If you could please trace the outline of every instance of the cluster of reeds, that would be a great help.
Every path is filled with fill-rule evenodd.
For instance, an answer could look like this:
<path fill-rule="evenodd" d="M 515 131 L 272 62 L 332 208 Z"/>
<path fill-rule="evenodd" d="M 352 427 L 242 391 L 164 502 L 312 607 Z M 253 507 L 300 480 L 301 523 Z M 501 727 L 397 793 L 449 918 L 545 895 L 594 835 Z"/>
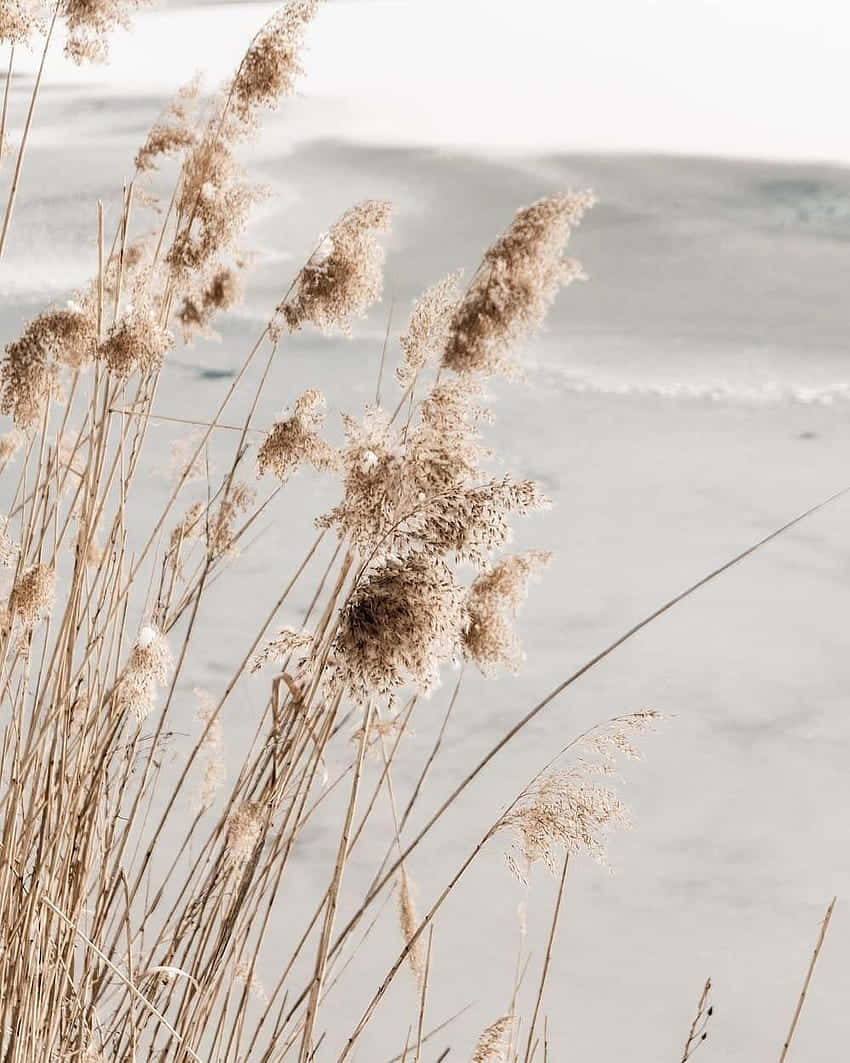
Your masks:
<path fill-rule="evenodd" d="M 157 120 L 138 152 L 116 231 L 107 234 L 98 211 L 98 267 L 90 285 L 63 307 L 48 307 L 7 343 L 0 371 L 0 408 L 12 424 L 0 444 L 7 510 L 0 545 L 6 578 L 0 635 L 0 1060 L 273 1061 L 319 1054 L 340 970 L 394 887 L 401 931 L 396 954 L 351 1031 L 333 1030 L 340 1062 L 352 1052 L 399 970 L 412 969 L 411 1034 L 403 1054 L 421 1058 L 433 925 L 446 898 L 485 845 L 501 845 L 519 878 L 539 859 L 561 876 L 549 945 L 529 1015 L 523 1020 L 517 991 L 471 1050 L 474 1061 L 543 1057 L 540 1013 L 568 860 L 583 852 L 601 858 L 606 831 L 626 818 L 616 794 L 594 781 L 617 753 L 634 754 L 629 735 L 654 725 L 655 713 L 636 713 L 604 725 L 572 744 L 583 756 L 553 763 L 503 810 L 423 914 L 416 913 L 409 858 L 473 779 L 549 699 L 532 709 L 487 754 L 414 834 L 410 826 L 463 684 L 454 682 L 442 728 L 403 811 L 392 780 L 412 720 L 447 668 L 477 667 L 488 678 L 519 669 L 523 654 L 512 624 L 530 578 L 549 560 L 546 553 L 508 554 L 512 522 L 548 504 L 535 482 L 510 477 L 479 436 L 487 376 L 513 370 L 512 349 L 537 328 L 560 288 L 582 274 L 563 248 L 593 198 L 584 192 L 553 196 L 520 210 L 486 253 L 467 287 L 452 273 L 416 301 L 401 341 L 395 401 L 344 415 L 345 443 L 334 447 L 324 435 L 325 399 L 317 389 L 290 396 L 290 408 L 256 440 L 255 412 L 273 365 L 304 329 L 347 332 L 380 296 L 391 206 L 380 200 L 361 202 L 333 221 L 293 277 L 217 405 L 190 441 L 165 506 L 151 515 L 137 501 L 160 377 L 177 340 L 206 330 L 238 300 L 245 258 L 239 239 L 258 192 L 239 163 L 239 143 L 254 133 L 263 111 L 292 90 L 315 0 L 291 0 L 255 37 L 230 83 L 209 100 L 192 81 Z M 198 732 L 182 762 L 166 756 L 177 714 L 187 716 L 183 684 L 208 590 L 229 567 L 261 512 L 286 507 L 286 481 L 303 466 L 338 483 L 338 503 L 316 517 L 317 537 L 265 616 L 255 618 L 230 676 L 217 689 L 193 692 Z M 273 936 L 286 910 L 290 863 L 307 823 L 327 815 L 337 840 L 324 885 L 292 954 L 282 961 Z M 58 17 L 67 21 L 71 54 L 79 60 L 100 53 L 105 30 L 125 19 L 126 3 L 67 0 L 42 15 L 24 5 L 4 5 L 2 35 L 13 44 L 40 30 L 48 39 Z M 229 708 L 240 685 L 257 671 L 267 678 L 253 742 L 242 763 L 224 763 Z M 346 868 L 380 802 L 390 803 L 394 827 L 362 897 L 346 894 Z M 256 378 L 223 475 L 198 485 L 208 443 L 248 379 Z M 290 593 L 326 558 L 310 608 L 296 626 L 279 626 Z M 0 254 L 20 173 L 23 144 L 14 170 Z M 269 949 L 275 956 L 276 982 L 262 985 Z M 333 790 L 348 791 L 340 809 L 323 799 Z"/>

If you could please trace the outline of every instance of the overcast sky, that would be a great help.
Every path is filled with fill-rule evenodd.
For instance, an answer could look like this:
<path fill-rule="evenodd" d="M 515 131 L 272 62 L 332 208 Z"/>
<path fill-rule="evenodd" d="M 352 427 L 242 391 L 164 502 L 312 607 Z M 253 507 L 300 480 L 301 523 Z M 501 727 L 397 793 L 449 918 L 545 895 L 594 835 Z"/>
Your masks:
<path fill-rule="evenodd" d="M 513 148 L 665 151 L 850 161 L 850 6 L 843 0 L 447 0 L 327 0 L 312 30 L 302 93 L 335 108 L 334 123 L 346 116 L 344 133 L 360 139 Z M 197 67 L 205 68 L 213 80 L 226 76 L 254 29 L 275 5 L 247 3 L 159 8 L 137 15 L 134 34 L 115 37 L 112 62 L 104 69 L 75 71 L 56 54 L 47 70 L 49 81 L 92 80 L 159 92 L 177 86 Z"/>

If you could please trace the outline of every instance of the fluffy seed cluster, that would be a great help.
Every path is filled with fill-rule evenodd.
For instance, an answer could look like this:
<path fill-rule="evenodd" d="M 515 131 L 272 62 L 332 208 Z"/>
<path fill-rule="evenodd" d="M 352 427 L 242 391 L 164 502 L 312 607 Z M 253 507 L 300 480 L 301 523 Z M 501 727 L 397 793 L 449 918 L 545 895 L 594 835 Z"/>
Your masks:
<path fill-rule="evenodd" d="M 220 718 L 215 716 L 216 704 L 215 700 L 209 692 L 201 689 L 196 689 L 195 694 L 198 700 L 195 716 L 196 720 L 204 729 L 206 733 L 202 740 L 200 751 L 203 772 L 201 785 L 197 800 L 197 811 L 209 808 L 223 785 L 226 777 L 226 768 L 223 757 L 223 732 Z"/>
<path fill-rule="evenodd" d="M 185 283 L 198 275 L 206 275 L 213 264 L 226 252 L 233 249 L 246 221 L 251 206 L 260 198 L 262 191 L 246 180 L 245 173 L 234 158 L 230 131 L 222 114 L 211 119 L 204 134 L 188 153 L 182 169 L 181 188 L 176 207 L 178 222 L 173 241 L 167 257 L 176 275 Z"/>
<path fill-rule="evenodd" d="M 451 321 L 459 300 L 458 285 L 463 271 L 457 271 L 450 274 L 426 291 L 414 304 L 405 333 L 399 339 L 403 360 L 395 372 L 400 385 L 406 388 L 429 361 L 438 357 L 444 349 L 448 338 Z"/>
<path fill-rule="evenodd" d="M 154 372 L 160 368 L 167 352 L 173 346 L 174 340 L 170 333 L 159 324 L 154 308 L 143 300 L 129 307 L 110 330 L 98 350 L 98 355 L 117 378 L 124 379 L 137 370 L 143 373 Z"/>
<path fill-rule="evenodd" d="M 306 28 L 318 8 L 318 0 L 292 0 L 272 16 L 254 40 L 245 55 L 231 85 L 231 108 L 241 124 L 248 129 L 256 122 L 256 112 L 261 108 L 274 106 L 281 98 L 292 94 L 297 77 L 303 72 L 299 60 Z"/>
<path fill-rule="evenodd" d="M 108 55 L 107 35 L 116 28 L 128 28 L 131 13 L 143 5 L 144 0 L 65 0 L 62 8 L 68 31 L 68 38 L 65 45 L 65 54 L 76 63 L 105 61 Z"/>
<path fill-rule="evenodd" d="M 344 494 L 342 502 L 319 520 L 320 527 L 335 527 L 366 555 L 378 552 L 403 555 L 415 550 L 441 555 L 483 538 L 480 530 L 457 525 L 465 510 L 475 505 L 466 496 L 484 486 L 479 464 L 488 453 L 480 445 L 476 424 L 484 415 L 477 403 L 478 385 L 456 376 L 437 384 L 420 406 L 418 424 L 394 432 L 386 414 L 381 409 L 367 409 L 362 422 L 344 417 L 346 444 L 340 456 L 344 473 Z"/>
<path fill-rule="evenodd" d="M 127 711 L 132 713 L 138 722 L 144 721 L 154 709 L 159 688 L 168 681 L 172 665 L 172 658 L 163 634 L 154 626 L 144 626 L 141 630 L 117 689 L 119 706 L 122 712 Z"/>
<path fill-rule="evenodd" d="M 7 462 L 17 453 L 23 444 L 25 437 L 17 428 L 14 428 L 0 437 L 0 462 Z"/>
<path fill-rule="evenodd" d="M 400 926 L 403 940 L 406 946 L 411 942 L 419 925 L 411 884 L 406 871 L 403 867 L 400 873 L 399 906 Z M 425 958 L 423 950 L 423 939 L 421 935 L 413 944 L 407 956 L 408 964 L 421 988 L 425 975 Z"/>
<path fill-rule="evenodd" d="M 199 286 L 197 290 L 184 296 L 176 316 L 181 326 L 184 342 L 189 343 L 196 335 L 210 335 L 210 326 L 214 317 L 238 304 L 242 296 L 242 285 L 237 271 L 230 267 L 223 267 L 214 271 L 209 280 Z"/>
<path fill-rule="evenodd" d="M 583 276 L 580 264 L 562 256 L 571 231 L 595 200 L 591 193 L 574 193 L 541 200 L 519 211 L 508 229 L 486 252 L 478 271 L 453 315 L 443 356 L 443 366 L 458 372 L 511 373 L 513 367 L 507 357 L 510 348 L 534 332 L 541 324 L 559 288 Z"/>
<path fill-rule="evenodd" d="M 437 685 L 440 664 L 455 657 L 463 624 L 463 591 L 455 582 L 448 567 L 440 561 L 422 556 L 413 556 L 403 560 L 389 558 L 374 567 L 355 589 L 343 611 L 330 656 L 333 672 L 355 700 L 366 702 L 370 696 L 391 696 L 394 690 L 410 681 L 425 693 Z"/>
<path fill-rule="evenodd" d="M 5 0 L 0 7 L 0 42 L 13 45 L 26 43 L 32 34 L 41 24 L 37 5 L 26 0 Z"/>
<path fill-rule="evenodd" d="M 8 518 L 2 517 L 0 520 L 0 567 L 9 568 L 13 567 L 16 563 L 20 548 L 7 534 L 8 522 Z"/>
<path fill-rule="evenodd" d="M 69 303 L 67 307 L 48 309 L 28 323 L 20 337 L 6 346 L 0 373 L 0 410 L 11 416 L 19 429 L 28 429 L 40 419 L 50 399 L 57 391 L 59 366 L 78 368 L 94 357 L 97 342 L 96 321 L 92 306 L 85 301 L 81 303 Z"/>
<path fill-rule="evenodd" d="M 276 310 L 291 331 L 296 331 L 309 322 L 325 332 L 341 331 L 348 334 L 354 317 L 362 316 L 380 297 L 383 284 L 384 251 L 374 235 L 389 228 L 392 205 L 386 201 L 368 200 L 353 206 L 338 220 L 323 239 L 321 245 L 298 274 L 292 293 Z"/>
<path fill-rule="evenodd" d="M 262 836 L 265 818 L 260 804 L 247 801 L 234 810 L 228 818 L 226 838 L 226 854 L 229 867 L 239 871 L 251 857 Z"/>
<path fill-rule="evenodd" d="M 503 1063 L 507 1058 L 514 1021 L 514 1016 L 506 1015 L 498 1019 L 484 1030 L 478 1040 L 472 1054 L 472 1063 Z"/>
<path fill-rule="evenodd" d="M 605 863 L 604 838 L 613 827 L 630 824 L 628 812 L 614 791 L 595 782 L 592 777 L 599 767 L 581 762 L 577 767 L 552 772 L 535 783 L 505 817 L 501 826 L 513 829 L 515 837 L 512 849 L 506 856 L 509 867 L 520 880 L 525 883 L 530 867 L 541 860 L 554 874 L 560 850 L 572 855 L 585 852 L 600 863 Z"/>
<path fill-rule="evenodd" d="M 134 162 L 136 170 L 140 173 L 155 171 L 161 159 L 179 154 L 194 144 L 196 139 L 192 126 L 193 108 L 200 90 L 200 79 L 197 75 L 186 85 L 181 88 L 151 128 L 144 142 L 137 152 Z"/>
<path fill-rule="evenodd" d="M 47 618 L 52 610 L 55 597 L 55 570 L 51 565 L 39 564 L 30 567 L 21 574 L 11 590 L 8 606 L 10 620 L 17 620 L 25 631 L 31 630 L 38 622 Z"/>
<path fill-rule="evenodd" d="M 518 672 L 523 659 L 521 644 L 511 624 L 527 594 L 528 583 L 532 575 L 550 561 L 551 554 L 541 551 L 533 551 L 523 555 L 513 555 L 502 560 L 491 569 L 478 576 L 471 586 L 466 602 L 468 621 L 463 637 L 463 651 L 465 656 L 476 663 L 483 674 L 492 678 L 501 666 L 514 673 Z"/>
<path fill-rule="evenodd" d="M 182 518 L 172 530 L 169 542 L 168 557 L 170 562 L 179 574 L 181 570 L 181 555 L 183 547 L 191 541 L 200 537 L 203 532 L 204 525 L 201 519 L 206 507 L 202 501 L 198 500 L 192 503 Z"/>
<path fill-rule="evenodd" d="M 269 662 L 283 663 L 290 654 L 297 653 L 308 648 L 313 640 L 313 636 L 305 632 L 300 632 L 288 627 L 281 630 L 275 638 L 269 641 L 263 649 L 251 661 L 251 672 L 255 673 Z"/>
<path fill-rule="evenodd" d="M 597 727 L 582 737 L 578 745 L 599 757 L 602 771 L 609 774 L 613 772 L 617 755 L 630 760 L 641 759 L 642 754 L 633 741 L 634 736 L 654 730 L 664 718 L 662 714 L 654 710 L 642 710 L 617 717 Z"/>
<path fill-rule="evenodd" d="M 348 415 L 342 415 L 346 441 L 339 457 L 343 472 L 343 498 L 340 504 L 317 520 L 319 527 L 336 527 L 340 537 L 348 537 L 364 555 L 368 556 L 389 531 L 405 496 L 403 480 L 403 456 L 394 438 L 385 411 L 368 407 L 361 423 Z M 396 543 L 390 537 L 384 544 L 390 552 Z"/>
<path fill-rule="evenodd" d="M 238 551 L 236 540 L 237 529 L 235 525 L 238 518 L 250 509 L 256 497 L 254 490 L 247 484 L 237 483 L 232 485 L 230 491 L 210 516 L 207 546 L 210 557 L 215 560 L 225 557 L 234 557 Z"/>
<path fill-rule="evenodd" d="M 321 438 L 319 431 L 325 422 L 325 398 L 318 389 L 310 389 L 301 395 L 295 403 L 292 413 L 274 424 L 258 450 L 258 476 L 270 470 L 281 482 L 285 482 L 298 466 L 305 463 L 310 465 L 318 471 L 330 471 L 337 467 L 338 456 L 336 450 Z"/>

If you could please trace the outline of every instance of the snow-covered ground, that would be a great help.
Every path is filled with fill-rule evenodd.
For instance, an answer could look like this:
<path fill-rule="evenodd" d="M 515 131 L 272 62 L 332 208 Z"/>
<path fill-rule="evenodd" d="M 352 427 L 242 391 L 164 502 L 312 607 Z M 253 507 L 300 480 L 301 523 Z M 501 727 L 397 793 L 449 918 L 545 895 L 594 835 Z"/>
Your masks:
<path fill-rule="evenodd" d="M 685 109 L 686 98 L 644 93 L 647 126 L 630 139 L 613 91 L 598 97 L 597 137 L 577 135 L 573 152 L 538 119 L 533 88 L 564 93 L 556 111 L 571 129 L 586 130 L 590 104 L 576 92 L 590 60 L 577 39 L 565 47 L 563 81 L 547 66 L 531 84 L 507 68 L 497 101 L 504 123 L 486 132 L 492 116 L 476 86 L 473 2 L 451 24 L 442 2 L 332 4 L 311 40 L 312 89 L 273 118 L 247 156 L 254 173 L 274 189 L 247 236 L 258 257 L 245 306 L 222 327 L 223 340 L 176 352 L 159 395 L 161 413 L 203 418 L 319 231 L 353 200 L 380 195 L 399 204 L 386 270 L 396 333 L 411 298 L 451 268 L 471 267 L 517 206 L 565 185 L 592 186 L 601 200 L 572 243 L 592 279 L 563 293 L 545 335 L 524 353 L 528 382 L 494 386 L 492 439 L 515 470 L 541 479 L 556 507 L 522 525 L 516 542 L 555 549 L 558 559 L 531 597 L 520 624 L 529 660 L 520 678 L 467 684 L 421 813 L 429 812 L 513 720 L 588 657 L 678 590 L 817 500 L 850 483 L 846 284 L 850 269 L 850 174 L 835 165 L 592 153 L 598 147 L 847 157 L 811 101 L 840 71 L 825 60 L 815 85 L 788 72 L 787 91 L 810 101 L 811 137 L 783 140 L 780 103 L 755 124 L 758 96 L 744 100 L 727 140 L 706 135 L 706 115 L 693 114 L 694 139 L 680 135 L 651 108 Z M 611 844 L 612 876 L 586 862 L 573 867 L 548 996 L 552 1051 L 569 1059 L 645 1063 L 677 1058 L 703 981 L 712 975 L 716 1013 L 703 1058 L 735 1063 L 777 1056 L 826 903 L 837 892 L 839 903 L 795 1042 L 796 1059 L 831 1061 L 850 1035 L 850 918 L 841 900 L 850 897 L 847 658 L 849 496 L 798 527 L 661 619 L 560 698 L 494 763 L 411 862 L 423 909 L 501 805 L 559 747 L 594 721 L 646 706 L 674 715 L 621 785 L 637 824 Z M 0 283 L 3 341 L 45 300 L 64 297 L 93 271 L 95 200 L 114 218 L 133 151 L 171 88 L 213 49 L 213 75 L 221 77 L 239 44 L 214 26 L 256 21 L 259 5 L 148 15 L 115 58 L 134 57 L 88 85 L 51 66 Z M 477 1032 L 504 1010 L 510 992 L 522 890 L 509 876 L 496 845 L 470 873 L 437 923 L 430 1015 L 435 1023 L 471 1001 L 474 1007 L 426 1048 L 426 1062 L 451 1045 L 451 1059 L 465 1058 Z M 305 475 L 288 487 L 283 509 L 236 566 L 241 596 L 223 579 L 201 615 L 200 647 L 181 684 L 188 731 L 194 685 L 214 686 L 251 637 L 246 618 L 277 596 L 329 494 L 324 483 Z M 307 335 L 287 347 L 257 418 L 263 424 L 307 385 L 325 388 L 332 407 L 357 411 L 372 396 L 390 297 L 346 343 Z M 347 1031 L 398 948 L 392 911 L 338 994 L 329 1042 Z M 279 933 L 283 950 L 323 884 L 333 833 L 316 826 L 305 835 Z M 360 1056 L 380 1063 L 400 1050 L 413 1010 L 414 989 L 405 976 L 382 1007 Z M 441 84 L 435 94 L 385 95 L 376 67 L 403 81 L 404 54 Z M 540 962 L 553 883 L 536 874 L 529 897 L 529 942 Z M 452 684 L 421 706 L 409 749 L 425 756 Z M 256 704 L 235 701 L 224 728 L 237 740 L 252 730 Z M 174 432 L 164 423 L 150 433 L 154 462 L 165 463 Z M 692 4 L 708 26 L 734 18 L 731 5 Z M 550 39 L 520 28 L 515 48 L 558 51 Z M 768 39 L 763 77 L 778 85 L 779 44 Z M 527 140 L 504 132 L 519 125 L 509 97 L 528 103 Z M 778 5 L 774 29 L 784 42 L 793 4 Z M 352 866 L 352 883 L 374 871 L 364 847 Z M 642 5 L 669 28 L 673 6 Z M 502 42 L 505 18 L 498 6 L 489 38 Z M 27 82 L 20 80 L 12 101 L 20 109 Z M 344 86 L 359 71 L 358 91 L 348 98 Z M 150 479 L 151 504 L 167 484 Z M 626 23 L 611 45 L 625 52 Z M 728 98 L 719 62 L 717 99 Z"/>

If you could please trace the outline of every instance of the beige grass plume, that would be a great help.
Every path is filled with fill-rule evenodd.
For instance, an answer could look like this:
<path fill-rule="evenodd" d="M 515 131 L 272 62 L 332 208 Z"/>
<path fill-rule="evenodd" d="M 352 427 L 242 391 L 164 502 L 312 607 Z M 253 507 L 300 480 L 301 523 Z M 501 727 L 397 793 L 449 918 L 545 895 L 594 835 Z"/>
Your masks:
<path fill-rule="evenodd" d="M 10 619 L 17 620 L 25 631 L 31 630 L 38 622 L 47 618 L 52 610 L 55 597 L 56 576 L 53 566 L 44 564 L 36 564 L 25 570 L 15 583 L 10 594 L 8 610 Z"/>
<path fill-rule="evenodd" d="M 399 341 L 402 352 L 402 361 L 395 373 L 401 387 L 407 387 L 427 363 L 441 354 L 447 341 L 452 317 L 459 301 L 459 282 L 463 272 L 459 270 L 448 275 L 423 293 L 413 306 L 406 330 Z"/>
<path fill-rule="evenodd" d="M 103 360 L 111 372 L 121 380 L 137 370 L 143 373 L 158 371 L 167 352 L 173 345 L 173 336 L 159 324 L 155 308 L 146 300 L 142 298 L 129 306 L 108 333 L 98 350 L 98 357 Z"/>
<path fill-rule="evenodd" d="M 16 565 L 18 556 L 21 548 L 13 541 L 7 533 L 9 521 L 7 517 L 0 517 L 0 567 L 7 568 L 12 568 Z"/>
<path fill-rule="evenodd" d="M 343 612 L 332 652 L 332 666 L 335 676 L 343 682 L 353 697 L 363 702 L 372 696 L 391 695 L 403 684 L 411 682 L 426 693 L 438 683 L 440 665 L 456 656 L 463 620 L 463 590 L 456 584 L 448 567 L 438 560 L 413 555 L 405 560 L 389 558 L 374 568 L 353 592 Z"/>
<path fill-rule="evenodd" d="M 244 169 L 235 159 L 231 142 L 222 134 L 215 118 L 209 121 L 202 136 L 188 151 L 182 168 L 180 190 L 175 210 L 180 221 L 166 258 L 183 285 L 207 274 L 224 253 L 233 250 L 246 222 L 250 208 L 263 196 L 263 190 L 248 180 Z"/>
<path fill-rule="evenodd" d="M 259 476 L 270 470 L 282 483 L 301 465 L 308 464 L 318 471 L 330 471 L 337 467 L 338 458 L 335 449 L 321 438 L 319 431 L 324 423 L 325 398 L 318 389 L 310 389 L 297 398 L 291 413 L 275 423 L 266 436 L 258 451 L 257 462 Z"/>
<path fill-rule="evenodd" d="M 514 673 L 518 672 L 523 659 L 522 647 L 511 623 L 525 598 L 530 577 L 549 562 L 551 554 L 541 551 L 532 551 L 523 555 L 514 555 L 503 559 L 492 568 L 478 576 L 471 586 L 466 602 L 468 621 L 463 637 L 463 648 L 465 656 L 475 662 L 484 675 L 492 678 L 501 666 Z"/>
<path fill-rule="evenodd" d="M 384 251 L 374 234 L 388 230 L 392 208 L 389 202 L 378 200 L 366 200 L 349 209 L 329 230 L 318 249 L 299 273 L 292 294 L 276 309 L 292 332 L 310 323 L 325 332 L 340 331 L 348 335 L 353 319 L 364 314 L 372 304 L 380 298 L 383 284 Z"/>
<path fill-rule="evenodd" d="M 285 627 L 265 645 L 263 649 L 252 658 L 250 670 L 255 673 L 270 662 L 277 663 L 282 663 L 290 654 L 297 653 L 310 647 L 314 637 L 306 632 L 300 632 L 290 627 Z"/>
<path fill-rule="evenodd" d="M 236 871 L 241 870 L 253 854 L 263 835 L 265 817 L 261 806 L 255 802 L 245 802 L 237 807 L 228 817 L 225 842 L 226 855 L 229 866 Z"/>
<path fill-rule="evenodd" d="M 168 681 L 172 666 L 172 659 L 165 637 L 157 628 L 151 625 L 142 627 L 117 688 L 118 703 L 122 711 L 130 711 L 141 724 L 154 710 L 158 689 Z"/>
<path fill-rule="evenodd" d="M 207 548 L 210 559 L 216 560 L 225 557 L 235 557 L 239 551 L 236 540 L 237 529 L 236 524 L 238 518 L 249 510 L 255 500 L 256 494 L 252 487 L 243 483 L 235 483 L 210 515 L 207 533 Z"/>
<path fill-rule="evenodd" d="M 207 691 L 197 687 L 194 692 L 197 699 L 195 718 L 206 732 L 201 742 L 202 779 L 195 810 L 200 811 L 209 807 L 223 786 L 226 778 L 226 767 L 223 756 L 223 731 L 220 718 L 215 716 L 216 702 L 213 696 Z"/>
<path fill-rule="evenodd" d="M 571 744 L 571 748 L 590 753 L 599 759 L 582 758 L 566 769 L 553 769 L 538 777 L 512 806 L 499 825 L 514 831 L 514 844 L 506 856 L 509 867 L 524 882 L 531 865 L 543 861 L 553 874 L 557 872 L 559 850 L 571 855 L 584 852 L 600 863 L 606 863 L 605 842 L 607 834 L 614 828 L 631 824 L 628 810 L 613 790 L 598 783 L 596 777 L 613 774 L 616 755 L 621 754 L 632 759 L 640 756 L 631 739 L 636 734 L 652 731 L 662 717 L 659 712 L 644 710 L 618 717 L 592 729 Z"/>
<path fill-rule="evenodd" d="M 514 369 L 508 357 L 509 349 L 539 328 L 560 287 L 583 276 L 579 263 L 563 257 L 563 251 L 572 229 L 595 200 L 591 193 L 583 192 L 542 199 L 518 212 L 510 226 L 487 251 L 477 273 L 452 317 L 442 365 L 457 372 L 510 373 Z"/>
<path fill-rule="evenodd" d="M 78 65 L 87 62 L 104 62 L 108 56 L 108 45 L 107 36 L 116 29 L 129 27 L 131 13 L 143 5 L 147 0 L 64 0 L 61 10 L 68 29 L 68 38 L 65 45 L 65 54 Z"/>
<path fill-rule="evenodd" d="M 210 325 L 215 316 L 232 308 L 240 302 L 243 294 L 242 284 L 238 271 L 230 266 L 222 266 L 212 272 L 211 276 L 201 282 L 195 290 L 184 295 L 176 316 L 181 328 L 184 342 L 189 343 L 196 336 L 212 336 Z"/>
<path fill-rule="evenodd" d="M 605 863 L 604 837 L 614 826 L 630 824 L 628 810 L 614 791 L 597 783 L 592 779 L 593 767 L 585 763 L 566 770 L 553 771 L 534 783 L 502 821 L 501 826 L 512 829 L 515 836 L 511 850 L 505 855 L 509 866 L 520 881 L 526 881 L 530 866 L 542 860 L 553 874 L 557 869 L 558 854 L 562 849 L 571 855 L 584 852 L 600 863 Z"/>
<path fill-rule="evenodd" d="M 413 941 L 414 936 L 419 927 L 419 920 L 416 910 L 412 886 L 406 870 L 403 866 L 400 871 L 399 894 L 399 912 L 400 926 L 403 940 L 406 946 L 413 942 L 407 955 L 407 960 L 411 970 L 418 984 L 422 986 L 425 976 L 425 969 L 424 940 L 422 936 Z"/>
<path fill-rule="evenodd" d="M 7 345 L 0 372 L 0 410 L 12 417 L 17 429 L 31 428 L 41 417 L 48 403 L 57 393 L 60 366 L 79 368 L 94 357 L 96 346 L 96 320 L 90 300 L 69 303 L 66 308 L 49 308 L 27 324 L 21 336 Z"/>
<path fill-rule="evenodd" d="M 510 1039 L 515 1019 L 513 1015 L 506 1015 L 499 1018 L 482 1032 L 476 1044 L 472 1054 L 472 1063 L 506 1063 L 508 1053 L 510 1045 Z"/>
<path fill-rule="evenodd" d="M 0 42 L 12 45 L 26 44 L 33 33 L 42 26 L 42 20 L 40 16 L 40 5 L 24 0 L 4 0 L 0 7 Z"/>
<path fill-rule="evenodd" d="M 195 143 L 197 138 L 192 125 L 194 105 L 199 95 L 201 80 L 196 74 L 189 83 L 180 88 L 173 99 L 156 120 L 136 154 L 134 162 L 136 170 L 140 173 L 155 171 L 161 159 L 179 154 Z"/>
<path fill-rule="evenodd" d="M 281 98 L 292 94 L 298 76 L 302 73 L 300 58 L 305 32 L 318 7 L 318 0 L 290 0 L 269 19 L 249 47 L 232 81 L 230 92 L 231 98 L 230 105 L 236 118 L 248 130 L 256 122 L 256 112 L 263 107 L 274 107 Z"/>
<path fill-rule="evenodd" d="M 13 458 L 19 451 L 25 440 L 24 434 L 16 428 L 14 428 L 0 436 L 0 462 L 7 462 Z"/>

